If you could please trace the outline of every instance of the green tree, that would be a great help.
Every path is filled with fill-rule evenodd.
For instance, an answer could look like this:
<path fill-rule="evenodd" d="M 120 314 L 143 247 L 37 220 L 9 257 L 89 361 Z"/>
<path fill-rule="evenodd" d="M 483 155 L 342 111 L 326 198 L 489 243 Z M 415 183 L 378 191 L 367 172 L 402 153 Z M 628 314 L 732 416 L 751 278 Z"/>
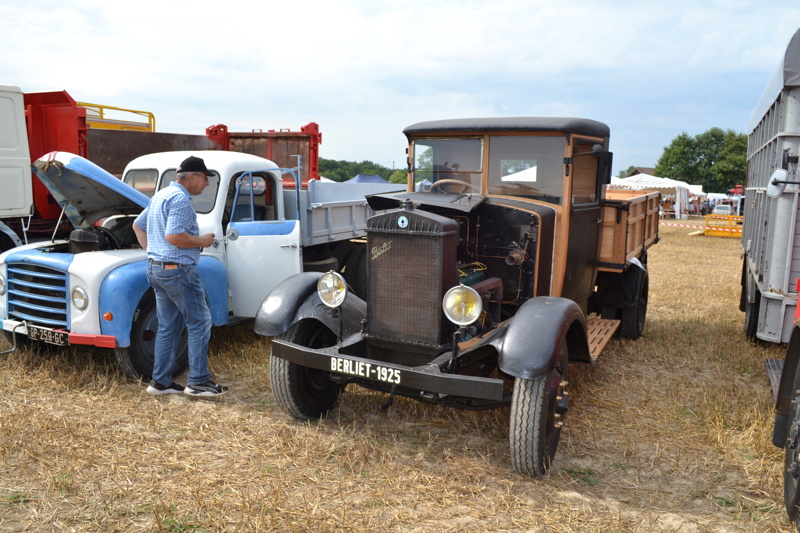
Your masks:
<path fill-rule="evenodd" d="M 674 138 L 664 150 L 654 170 L 657 176 L 671 178 L 689 183 L 702 185 L 705 192 L 724 192 L 738 184 L 744 183 L 745 176 L 747 135 L 714 127 L 692 138 L 685 132 Z"/>
<path fill-rule="evenodd" d="M 319 158 L 319 169 L 320 175 L 337 182 L 344 182 L 354 177 L 359 174 L 364 174 L 379 175 L 388 181 L 399 171 L 405 177 L 405 170 L 393 170 L 378 164 L 371 161 L 363 161 L 359 163 L 342 160 L 335 160 Z M 406 181 L 404 177 L 400 182 Z"/>
<path fill-rule="evenodd" d="M 392 172 L 388 181 L 392 183 L 406 183 L 408 178 L 408 171 L 404 170 L 397 169 Z"/>
<path fill-rule="evenodd" d="M 621 178 L 625 178 L 629 176 L 631 172 L 635 170 L 637 168 L 636 167 L 632 165 L 627 168 L 628 169 L 620 170 L 619 172 L 617 176 L 617 177 Z"/>

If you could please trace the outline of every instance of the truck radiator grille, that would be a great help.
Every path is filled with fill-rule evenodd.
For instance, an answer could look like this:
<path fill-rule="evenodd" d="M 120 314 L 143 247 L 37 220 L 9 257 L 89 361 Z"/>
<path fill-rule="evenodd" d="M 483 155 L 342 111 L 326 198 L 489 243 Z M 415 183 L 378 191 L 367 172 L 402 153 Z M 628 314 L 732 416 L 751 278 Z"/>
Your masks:
<path fill-rule="evenodd" d="M 452 327 L 444 316 L 441 305 L 442 297 L 447 290 L 457 283 L 456 250 L 457 222 L 422 211 L 400 210 L 395 212 L 377 215 L 369 220 L 367 228 L 369 249 L 368 274 L 368 336 L 370 340 L 396 347 L 399 344 L 414 345 L 418 350 L 428 347 L 433 354 L 451 339 Z M 397 222 L 400 217 L 405 217 L 405 221 Z"/>
<path fill-rule="evenodd" d="M 68 323 L 67 286 L 67 274 L 51 268 L 23 263 L 8 264 L 8 318 L 27 321 L 52 327 L 67 327 Z"/>

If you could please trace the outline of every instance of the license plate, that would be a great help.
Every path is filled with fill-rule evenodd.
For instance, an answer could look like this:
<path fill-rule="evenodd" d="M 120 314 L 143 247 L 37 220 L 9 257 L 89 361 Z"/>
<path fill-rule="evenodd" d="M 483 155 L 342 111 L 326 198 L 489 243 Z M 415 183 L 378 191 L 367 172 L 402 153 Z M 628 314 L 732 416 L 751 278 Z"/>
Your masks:
<path fill-rule="evenodd" d="M 27 327 L 28 333 L 28 337 L 32 340 L 42 341 L 51 344 L 62 346 L 68 346 L 69 344 L 68 333 L 29 325 Z"/>
<path fill-rule="evenodd" d="M 376 364 L 335 357 L 331 357 L 331 371 L 334 372 L 364 377 L 397 385 L 401 383 L 401 371 L 397 369 Z"/>

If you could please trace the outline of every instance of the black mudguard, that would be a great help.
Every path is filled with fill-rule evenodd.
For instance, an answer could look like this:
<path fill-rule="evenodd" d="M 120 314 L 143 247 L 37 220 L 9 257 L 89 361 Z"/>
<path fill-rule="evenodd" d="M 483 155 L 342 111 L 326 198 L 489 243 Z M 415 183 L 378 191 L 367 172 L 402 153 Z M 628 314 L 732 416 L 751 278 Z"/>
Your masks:
<path fill-rule="evenodd" d="M 362 320 L 366 318 L 366 303 L 349 290 L 345 300 L 340 308 L 334 310 L 323 304 L 316 290 L 318 280 L 324 274 L 320 272 L 305 272 L 287 278 L 272 290 L 262 303 L 256 314 L 254 322 L 254 331 L 258 334 L 266 336 L 276 336 L 285 332 L 299 321 L 308 318 L 316 319 L 341 336 L 348 336 L 360 330 Z"/>
<path fill-rule="evenodd" d="M 546 375 L 554 368 L 558 359 L 562 340 L 565 339 L 569 346 L 570 359 L 585 360 L 589 358 L 589 349 L 586 334 L 586 323 L 584 314 L 579 306 L 572 300 L 555 297 L 538 297 L 530 300 L 521 306 L 513 318 L 501 325 L 493 343 L 499 354 L 499 367 L 505 373 L 518 378 L 532 379 Z"/>
<path fill-rule="evenodd" d="M 800 320 L 794 324 L 791 336 L 785 353 L 779 387 L 777 400 L 775 405 L 776 411 L 773 438 L 773 444 L 779 448 L 783 448 L 786 442 L 787 434 L 789 423 L 790 406 L 795 394 L 794 385 L 794 378 L 798 363 L 800 360 Z"/>

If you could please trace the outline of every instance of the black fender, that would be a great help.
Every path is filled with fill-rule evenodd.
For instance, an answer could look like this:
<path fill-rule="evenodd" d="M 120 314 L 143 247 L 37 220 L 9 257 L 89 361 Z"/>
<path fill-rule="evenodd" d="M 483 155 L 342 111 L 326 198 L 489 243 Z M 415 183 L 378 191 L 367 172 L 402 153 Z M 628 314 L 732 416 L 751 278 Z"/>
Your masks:
<path fill-rule="evenodd" d="M 589 348 L 586 333 L 586 322 L 584 314 L 579 305 L 568 299 L 556 297 L 536 297 L 523 304 L 514 316 L 500 326 L 492 343 L 499 353 L 498 365 L 503 372 L 517 378 L 532 379 L 546 375 L 556 366 L 563 338 L 568 343 L 570 359 L 589 360 Z"/>
<path fill-rule="evenodd" d="M 366 303 L 349 290 L 343 303 L 338 309 L 332 309 L 323 303 L 316 291 L 318 279 L 324 274 L 321 272 L 304 272 L 285 279 L 270 292 L 260 306 L 254 319 L 254 331 L 258 334 L 266 336 L 276 336 L 285 332 L 301 320 L 309 318 L 318 320 L 340 336 L 347 336 L 360 331 L 362 320 L 366 318 Z"/>
<path fill-rule="evenodd" d="M 800 321 L 796 321 L 793 326 L 792 332 L 786 349 L 775 407 L 776 411 L 773 435 L 773 444 L 782 449 L 786 442 L 789 423 L 790 406 L 795 394 L 794 385 L 794 378 L 797 366 L 800 361 Z"/>

